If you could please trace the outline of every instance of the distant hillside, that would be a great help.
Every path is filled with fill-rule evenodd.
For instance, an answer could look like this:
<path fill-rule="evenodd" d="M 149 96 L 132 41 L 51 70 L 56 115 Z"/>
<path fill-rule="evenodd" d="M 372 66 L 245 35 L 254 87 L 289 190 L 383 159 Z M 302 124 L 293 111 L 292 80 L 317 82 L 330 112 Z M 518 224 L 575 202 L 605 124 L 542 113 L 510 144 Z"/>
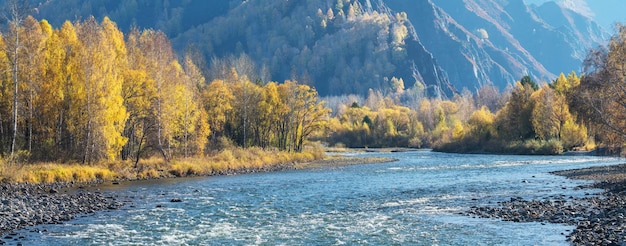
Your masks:
<path fill-rule="evenodd" d="M 426 48 L 432 51 L 442 66 L 449 74 L 450 79 L 455 86 L 471 88 L 477 84 L 492 83 L 501 86 L 519 79 L 522 75 L 531 75 L 536 81 L 550 81 L 560 72 L 578 71 L 587 50 L 600 44 L 607 40 L 609 35 L 595 23 L 581 15 L 552 3 L 548 3 L 537 8 L 531 8 L 525 5 L 522 0 L 465 0 L 462 4 L 457 1 L 433 0 L 428 1 L 434 14 L 430 17 L 424 17 L 423 8 L 410 8 L 410 6 L 398 6 L 404 9 L 422 9 L 415 12 L 409 12 L 409 19 L 422 18 L 419 23 L 435 23 L 431 25 L 420 24 L 418 31 L 419 37 L 429 37 L 433 42 L 426 42 Z M 389 0 L 386 2 L 404 2 L 400 0 Z M 458 51 L 458 53 L 449 53 L 450 49 Z M 441 36 L 433 40 L 432 36 Z"/>
<path fill-rule="evenodd" d="M 624 15 L 624 9 L 626 9 L 626 1 L 620 0 L 547 0 L 525 0 L 526 3 L 530 4 L 541 5 L 547 2 L 555 2 L 584 15 L 593 18 L 593 20 L 607 30 L 613 30 L 615 22 L 626 23 L 626 15 Z"/>
<path fill-rule="evenodd" d="M 555 74 L 578 69 L 587 49 L 603 42 L 609 35 L 596 24 L 584 16 L 555 4 L 529 7 L 520 0 L 466 0 L 462 1 L 430 0 L 411 1 L 399 0 L 328 0 L 306 1 L 270 0 L 187 0 L 179 1 L 157 0 L 62 0 L 47 0 L 37 5 L 36 17 L 47 19 L 57 27 L 66 19 L 72 20 L 92 15 L 99 19 L 106 15 L 118 23 L 122 31 L 133 27 L 162 29 L 172 39 L 175 47 L 181 52 L 191 46 L 201 51 L 209 65 L 226 57 L 238 57 L 245 53 L 257 65 L 243 74 L 259 79 L 271 79 L 279 81 L 293 79 L 316 86 L 323 96 L 349 93 L 366 94 L 370 88 L 386 91 L 397 85 L 392 82 L 393 78 L 401 78 L 406 89 L 416 85 L 425 86 L 433 97 L 441 93 L 449 96 L 463 88 L 473 90 L 484 84 L 492 83 L 502 88 L 528 74 L 540 82 L 555 79 Z"/>
<path fill-rule="evenodd" d="M 108 16 L 117 23 L 121 30 L 128 31 L 132 25 L 142 28 L 152 28 L 161 30 L 172 37 L 193 27 L 210 21 L 218 16 L 227 14 L 234 6 L 227 0 L 222 1 L 218 0 L 186 0 L 180 1 L 158 0 L 47 0 L 29 0 L 35 9 L 35 16 L 39 18 L 46 18 L 53 26 L 59 26 L 67 20 L 85 19 L 91 15 L 98 19 Z M 238 1 L 230 1 L 234 4 Z"/>

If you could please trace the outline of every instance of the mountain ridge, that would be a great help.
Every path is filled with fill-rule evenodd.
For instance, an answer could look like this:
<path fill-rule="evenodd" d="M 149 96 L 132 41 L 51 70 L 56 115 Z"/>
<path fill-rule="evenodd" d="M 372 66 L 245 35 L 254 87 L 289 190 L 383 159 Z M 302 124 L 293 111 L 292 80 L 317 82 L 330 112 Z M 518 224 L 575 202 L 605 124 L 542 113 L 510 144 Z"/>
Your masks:
<path fill-rule="evenodd" d="M 64 20 L 93 15 L 97 18 L 107 15 L 124 30 L 132 26 L 160 29 L 168 35 L 179 52 L 183 52 L 191 46 L 200 51 L 209 65 L 216 60 L 231 56 L 248 55 L 256 66 L 252 75 L 263 80 L 272 79 L 278 81 L 293 79 L 316 86 L 322 95 L 355 94 L 365 95 L 369 89 L 389 91 L 391 78 L 402 79 L 407 89 L 419 84 L 425 86 L 430 96 L 451 96 L 465 88 L 474 90 L 485 84 L 494 84 L 502 90 L 526 74 L 541 82 L 548 82 L 561 72 L 578 71 L 587 50 L 606 41 L 609 35 L 597 24 L 585 16 L 557 4 L 528 5 L 522 0 L 466 0 L 460 1 L 426 0 L 415 1 L 385 0 L 372 1 L 368 0 L 272 1 L 263 0 L 232 1 L 215 1 L 186 0 L 181 2 L 139 0 L 106 2 L 69 0 L 65 1 L 49 0 L 38 3 L 36 17 L 48 19 L 55 26 Z M 71 11 L 59 12 L 73 4 L 78 7 Z"/>

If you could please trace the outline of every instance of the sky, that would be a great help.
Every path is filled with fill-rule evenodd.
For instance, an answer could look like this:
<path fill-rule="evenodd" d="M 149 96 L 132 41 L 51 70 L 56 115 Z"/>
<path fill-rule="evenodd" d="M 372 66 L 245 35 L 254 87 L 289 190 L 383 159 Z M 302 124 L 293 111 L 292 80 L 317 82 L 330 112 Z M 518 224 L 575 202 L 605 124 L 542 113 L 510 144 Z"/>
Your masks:
<path fill-rule="evenodd" d="M 523 0 L 528 4 L 535 4 L 540 5 L 543 3 L 551 1 L 555 1 L 563 3 L 568 7 L 576 11 L 592 18 L 598 23 L 611 33 L 615 32 L 613 26 L 614 22 L 626 23 L 626 0 Z"/>

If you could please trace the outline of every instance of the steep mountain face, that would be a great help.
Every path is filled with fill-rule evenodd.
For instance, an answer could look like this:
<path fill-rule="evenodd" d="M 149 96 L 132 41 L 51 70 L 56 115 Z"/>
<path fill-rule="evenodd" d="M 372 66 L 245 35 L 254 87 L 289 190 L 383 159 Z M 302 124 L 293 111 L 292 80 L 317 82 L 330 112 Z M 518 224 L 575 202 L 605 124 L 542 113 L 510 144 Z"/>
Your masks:
<path fill-rule="evenodd" d="M 605 43 L 610 37 L 606 31 L 595 22 L 588 18 L 567 8 L 561 6 L 554 2 L 548 2 L 538 7 L 535 7 L 534 10 L 548 26 L 560 34 L 561 38 L 566 40 L 572 56 L 577 61 L 584 59 L 587 53 L 589 47 L 594 47 Z M 559 64 L 558 60 L 542 60 L 543 64 L 555 65 Z M 568 67 L 557 67 L 553 69 L 563 70 Z M 554 50 L 557 47 L 552 47 L 546 51 Z"/>
<path fill-rule="evenodd" d="M 593 19 L 598 24 L 607 30 L 614 30 L 614 23 L 626 23 L 626 17 L 624 14 L 624 9 L 626 9 L 626 1 L 620 0 L 542 0 L 523 0 L 528 4 L 538 6 L 548 2 L 555 2 L 560 5 L 571 10 Z"/>
<path fill-rule="evenodd" d="M 163 30 L 181 53 L 191 46 L 202 52 L 210 65 L 221 58 L 245 56 L 251 58 L 255 65 L 245 74 L 261 80 L 272 79 L 278 81 L 293 79 L 316 86 L 321 95 L 353 93 L 365 95 L 370 88 L 384 91 L 391 90 L 393 78 L 401 78 L 407 88 L 424 84 L 431 96 L 444 95 L 450 96 L 464 88 L 473 90 L 484 84 L 493 84 L 503 88 L 525 75 L 531 75 L 536 81 L 549 81 L 555 78 L 555 74 L 577 70 L 588 49 L 608 40 L 608 34 L 590 19 L 554 3 L 528 6 L 521 0 L 466 0 L 460 1 L 438 0 L 319 0 L 315 1 L 267 0 L 186 0 L 180 1 L 158 0 L 105 1 L 91 0 L 42 0 L 37 7 L 37 17 L 47 19 L 57 27 L 66 19 L 84 18 L 89 15 L 100 17 L 107 15 L 126 31 L 132 24 L 142 28 L 155 28 Z"/>
<path fill-rule="evenodd" d="M 486 26 L 481 24 L 482 19 L 472 13 L 462 5 L 448 1 L 442 1 L 442 5 L 437 5 L 430 1 L 417 1 L 387 0 L 386 3 L 393 9 L 404 9 L 415 27 L 415 31 L 420 40 L 424 43 L 426 49 L 431 51 L 436 60 L 446 73 L 449 79 L 456 89 L 466 88 L 474 89 L 483 84 L 495 84 L 503 87 L 520 76 L 525 68 L 523 59 L 517 59 L 498 48 L 490 41 L 491 35 L 488 30 L 480 34 L 477 30 Z M 444 7 L 458 14 L 462 21 L 474 23 L 475 27 L 467 27 L 460 24 L 454 17 L 444 10 Z"/>
<path fill-rule="evenodd" d="M 562 72 L 577 71 L 588 49 L 603 43 L 609 36 L 599 26 L 587 18 L 553 3 L 547 3 L 535 9 L 526 6 L 522 0 L 474 0 L 454 1 L 438 0 L 414 2 L 398 0 L 385 1 L 391 8 L 406 11 L 414 25 L 420 38 L 446 72 L 451 82 L 459 88 L 466 87 L 472 89 L 481 84 L 492 83 L 502 88 L 525 75 L 530 75 L 537 81 L 549 81 L 555 78 L 555 74 Z"/>

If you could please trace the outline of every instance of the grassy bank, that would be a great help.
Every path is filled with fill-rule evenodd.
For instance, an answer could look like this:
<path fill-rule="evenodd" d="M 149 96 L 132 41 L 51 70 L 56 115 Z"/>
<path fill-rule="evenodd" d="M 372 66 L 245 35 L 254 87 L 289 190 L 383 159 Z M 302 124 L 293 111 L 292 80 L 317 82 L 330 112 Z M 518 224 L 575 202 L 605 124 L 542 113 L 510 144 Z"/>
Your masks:
<path fill-rule="evenodd" d="M 480 141 L 462 140 L 448 143 L 444 143 L 434 147 L 433 150 L 438 152 L 455 153 L 478 154 L 502 154 L 525 155 L 558 155 L 563 154 L 565 150 L 561 141 L 554 139 L 545 141 L 532 139 L 534 140 L 516 141 L 506 141 L 500 140 Z"/>
<path fill-rule="evenodd" d="M 141 159 L 137 165 L 130 161 L 104 162 L 90 165 L 72 164 L 48 163 L 16 164 L 0 159 L 0 180 L 7 182 L 34 183 L 73 182 L 93 182 L 117 180 L 150 179 L 161 178 L 228 174 L 276 170 L 294 166 L 298 163 L 305 163 L 325 159 L 325 154 L 323 148 L 316 148 L 308 149 L 302 152 L 289 152 L 266 150 L 259 148 L 234 148 L 221 151 L 210 156 L 178 159 L 167 162 L 160 158 Z"/>

